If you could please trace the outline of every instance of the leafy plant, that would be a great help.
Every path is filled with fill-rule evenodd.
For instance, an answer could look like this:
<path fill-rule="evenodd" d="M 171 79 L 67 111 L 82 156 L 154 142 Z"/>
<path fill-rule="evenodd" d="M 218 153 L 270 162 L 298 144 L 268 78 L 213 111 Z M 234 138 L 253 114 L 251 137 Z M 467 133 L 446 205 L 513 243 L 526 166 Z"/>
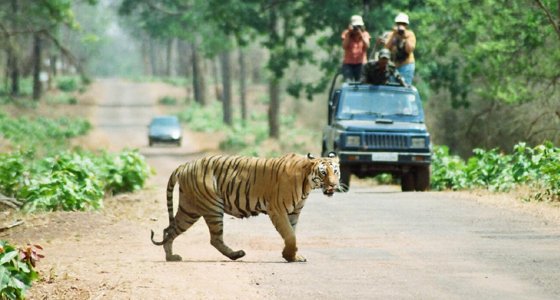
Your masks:
<path fill-rule="evenodd" d="M 7 242 L 0 239 L 0 299 L 24 299 L 25 293 L 31 286 L 33 281 L 38 278 L 38 274 L 35 270 L 36 262 L 44 256 L 38 252 L 43 248 L 38 245 L 27 245 L 26 247 L 18 249 Z"/>
<path fill-rule="evenodd" d="M 164 105 L 176 105 L 178 101 L 177 100 L 176 98 L 169 96 L 164 96 L 158 100 L 158 103 Z"/>

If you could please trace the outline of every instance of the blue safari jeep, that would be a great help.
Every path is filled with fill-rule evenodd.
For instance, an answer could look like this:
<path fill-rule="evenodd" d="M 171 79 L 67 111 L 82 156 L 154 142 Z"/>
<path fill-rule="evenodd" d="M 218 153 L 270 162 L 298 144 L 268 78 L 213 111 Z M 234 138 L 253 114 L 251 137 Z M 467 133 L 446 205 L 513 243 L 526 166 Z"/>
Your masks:
<path fill-rule="evenodd" d="M 411 86 L 389 85 L 375 85 L 356 83 L 343 83 L 337 90 L 331 88 L 328 106 L 328 124 L 323 131 L 323 142 L 322 149 L 323 155 L 333 150 L 338 154 L 340 161 L 342 190 L 347 191 L 350 186 L 351 173 L 360 178 L 375 176 L 382 173 L 390 173 L 395 178 L 400 178 L 402 191 L 426 191 L 430 185 L 430 168 L 432 152 L 430 136 L 424 121 L 424 113 L 420 97 L 415 87 Z"/>

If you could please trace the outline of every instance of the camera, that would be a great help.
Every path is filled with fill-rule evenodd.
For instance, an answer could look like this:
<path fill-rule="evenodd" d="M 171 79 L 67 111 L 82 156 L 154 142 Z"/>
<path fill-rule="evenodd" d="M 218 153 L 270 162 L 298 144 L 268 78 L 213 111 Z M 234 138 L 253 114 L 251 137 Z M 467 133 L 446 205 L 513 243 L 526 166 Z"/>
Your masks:
<path fill-rule="evenodd" d="M 352 28 L 354 31 L 360 31 L 361 30 L 361 26 L 359 25 L 353 25 Z"/>
<path fill-rule="evenodd" d="M 404 35 L 405 31 L 405 27 L 403 26 L 398 26 L 397 29 L 397 33 L 400 35 Z"/>

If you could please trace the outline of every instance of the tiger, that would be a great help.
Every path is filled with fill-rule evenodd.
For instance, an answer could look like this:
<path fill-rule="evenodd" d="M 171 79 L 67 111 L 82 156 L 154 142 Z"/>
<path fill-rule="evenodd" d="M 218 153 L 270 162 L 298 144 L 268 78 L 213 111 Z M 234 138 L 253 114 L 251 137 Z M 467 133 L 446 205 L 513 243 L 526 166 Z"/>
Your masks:
<path fill-rule="evenodd" d="M 302 209 L 312 189 L 321 188 L 324 195 L 331 197 L 338 188 L 340 177 L 339 158 L 332 152 L 326 157 L 316 158 L 310 154 L 306 156 L 293 153 L 273 158 L 264 158 L 230 155 L 217 155 L 209 156 L 180 165 L 172 173 L 167 184 L 167 206 L 169 218 L 169 226 L 163 230 L 163 239 L 160 243 L 154 240 L 154 231 L 151 229 L 151 240 L 153 244 L 164 248 L 166 261 L 182 261 L 181 255 L 173 254 L 172 246 L 174 239 L 187 230 L 202 216 L 210 231 L 210 243 L 221 253 L 233 261 L 245 256 L 244 250 L 234 251 L 225 244 L 223 238 L 223 221 L 224 213 L 239 218 L 245 218 L 263 213 L 268 215 L 284 241 L 282 256 L 287 262 L 305 262 L 306 258 L 297 254 L 295 229 Z M 173 189 L 178 182 L 179 188 L 179 200 L 177 212 L 173 217 Z"/>

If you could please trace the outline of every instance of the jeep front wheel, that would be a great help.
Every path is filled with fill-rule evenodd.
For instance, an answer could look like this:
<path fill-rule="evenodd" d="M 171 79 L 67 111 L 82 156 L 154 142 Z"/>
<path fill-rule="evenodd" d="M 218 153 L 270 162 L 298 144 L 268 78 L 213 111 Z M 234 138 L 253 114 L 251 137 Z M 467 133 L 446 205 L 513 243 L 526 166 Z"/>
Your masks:
<path fill-rule="evenodd" d="M 401 174 L 401 190 L 404 192 L 414 191 L 415 188 L 414 175 L 412 172 L 413 171 L 409 171 Z"/>
<path fill-rule="evenodd" d="M 430 170 L 429 166 L 420 166 L 415 168 L 414 176 L 415 178 L 415 190 L 418 191 L 426 191 L 429 189 L 430 183 Z"/>

